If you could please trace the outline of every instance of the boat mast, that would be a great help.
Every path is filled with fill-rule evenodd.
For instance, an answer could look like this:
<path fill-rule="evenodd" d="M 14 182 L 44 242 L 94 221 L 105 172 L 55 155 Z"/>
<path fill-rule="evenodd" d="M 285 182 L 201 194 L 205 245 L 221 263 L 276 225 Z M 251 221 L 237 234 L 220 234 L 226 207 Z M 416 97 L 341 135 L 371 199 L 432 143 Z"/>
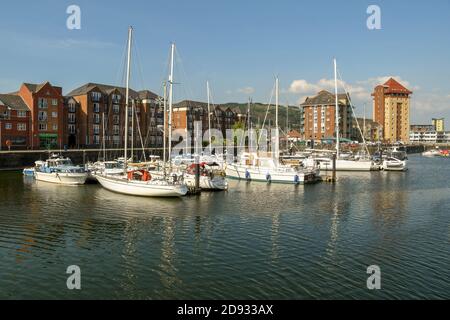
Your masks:
<path fill-rule="evenodd" d="M 208 113 L 208 123 L 209 141 L 209 152 L 211 156 L 212 154 L 212 148 L 211 143 L 212 145 L 211 130 L 211 118 L 210 101 L 210 92 L 209 81 L 207 81 L 207 95 Z"/>
<path fill-rule="evenodd" d="M 168 82 L 164 81 L 163 88 L 164 88 L 163 93 L 164 96 L 163 101 L 163 112 L 164 116 L 163 123 L 163 155 L 164 171 L 165 173 L 166 153 L 166 147 L 167 147 L 166 143 L 167 137 L 166 138 L 167 130 L 167 83 Z"/>
<path fill-rule="evenodd" d="M 131 142 L 131 154 L 130 158 L 133 162 L 134 156 L 134 124 L 135 104 L 133 99 L 131 103 L 132 105 L 132 112 L 131 119 L 132 124 L 131 126 L 132 128 L 131 133 L 132 131 Z"/>
<path fill-rule="evenodd" d="M 129 27 L 128 38 L 128 47 L 127 64 L 126 87 L 126 97 L 125 120 L 125 132 L 124 155 L 124 170 L 126 174 L 127 169 L 128 157 L 127 153 L 128 143 L 128 128 L 129 122 L 128 124 L 129 118 L 128 120 L 129 94 L 129 88 L 131 72 L 131 51 L 132 43 L 133 27 L 131 26 Z"/>
<path fill-rule="evenodd" d="M 334 66 L 335 86 L 335 108 L 336 118 L 335 122 L 336 130 L 336 148 L 337 158 L 339 158 L 340 150 L 340 143 L 339 130 L 340 132 L 339 123 L 339 110 L 338 91 L 337 72 L 337 63 L 335 58 L 334 60 Z"/>
<path fill-rule="evenodd" d="M 275 140 L 276 138 L 275 145 L 275 152 L 276 164 L 278 167 L 279 159 L 279 121 L 278 117 L 279 105 L 279 80 L 277 75 L 276 80 L 276 125 L 276 133 Z"/>
<path fill-rule="evenodd" d="M 172 43 L 171 48 L 170 72 L 169 79 L 169 111 L 168 128 L 169 134 L 168 132 L 169 140 L 168 138 L 169 147 L 168 154 L 169 165 L 170 173 L 172 170 L 171 158 L 172 148 L 172 116 L 173 102 L 173 98 L 174 70 L 174 61 L 175 47 L 175 43 Z"/>
<path fill-rule="evenodd" d="M 247 128 L 249 132 L 249 152 L 251 152 L 252 148 L 252 141 L 251 120 L 250 116 L 251 112 L 251 98 L 249 98 L 248 102 L 247 119 Z"/>
<path fill-rule="evenodd" d="M 103 142 L 102 140 L 103 148 L 103 161 L 106 161 L 106 152 L 105 135 L 105 112 L 103 112 L 102 117 L 103 136 Z"/>

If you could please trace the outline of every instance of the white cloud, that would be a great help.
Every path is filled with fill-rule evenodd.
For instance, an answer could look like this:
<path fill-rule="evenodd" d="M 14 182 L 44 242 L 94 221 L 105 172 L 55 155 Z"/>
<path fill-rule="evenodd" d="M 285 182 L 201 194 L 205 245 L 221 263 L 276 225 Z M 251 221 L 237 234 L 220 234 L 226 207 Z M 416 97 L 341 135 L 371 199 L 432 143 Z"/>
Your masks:
<path fill-rule="evenodd" d="M 291 93 L 310 93 L 318 91 L 320 91 L 320 87 L 317 85 L 310 83 L 307 82 L 307 80 L 301 79 L 299 80 L 294 80 L 291 84 L 288 90 Z"/>
<path fill-rule="evenodd" d="M 246 95 L 250 95 L 254 93 L 255 91 L 256 90 L 252 87 L 243 87 L 245 88 L 241 88 L 236 91 L 239 93 L 241 93 Z"/>
<path fill-rule="evenodd" d="M 316 83 L 310 83 L 306 80 L 302 79 L 294 80 L 289 87 L 288 92 L 296 94 L 308 94 L 310 95 L 315 94 L 322 90 L 326 90 L 334 92 L 335 84 L 335 79 L 327 79 L 323 78 Z M 344 88 L 349 92 L 351 96 L 360 99 L 364 99 L 371 96 L 368 90 L 362 86 L 355 86 L 340 80 L 338 80 L 338 88 L 339 92 L 343 92 Z"/>

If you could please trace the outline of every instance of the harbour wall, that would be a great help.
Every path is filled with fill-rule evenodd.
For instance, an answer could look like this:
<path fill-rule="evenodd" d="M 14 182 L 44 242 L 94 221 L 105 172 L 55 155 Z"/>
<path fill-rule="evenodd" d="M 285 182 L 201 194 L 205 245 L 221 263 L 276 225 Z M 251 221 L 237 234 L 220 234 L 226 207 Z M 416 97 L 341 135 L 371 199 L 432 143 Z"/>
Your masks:
<path fill-rule="evenodd" d="M 85 150 L 52 151 L 44 150 L 40 151 L 36 150 L 30 151 L 9 151 L 11 152 L 4 151 L 0 152 L 0 171 L 5 170 L 20 170 L 27 167 L 33 167 L 35 162 L 35 161 L 48 159 L 50 155 L 54 153 L 64 157 L 68 157 L 77 165 L 82 165 L 88 162 L 94 162 L 103 157 L 103 150 L 91 149 L 87 149 Z M 108 149 L 106 152 L 107 159 L 112 159 L 123 156 L 123 149 Z M 147 157 L 150 155 L 155 155 L 162 156 L 162 149 L 147 149 L 145 152 Z M 134 151 L 135 159 L 143 159 L 143 153 L 141 149 Z"/>

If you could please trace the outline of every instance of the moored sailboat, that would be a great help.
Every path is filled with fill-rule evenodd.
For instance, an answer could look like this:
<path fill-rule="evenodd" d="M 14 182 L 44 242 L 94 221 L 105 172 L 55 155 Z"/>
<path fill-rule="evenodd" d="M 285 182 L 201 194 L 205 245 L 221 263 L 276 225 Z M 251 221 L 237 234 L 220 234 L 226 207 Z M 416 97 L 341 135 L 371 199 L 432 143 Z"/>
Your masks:
<path fill-rule="evenodd" d="M 121 176 L 112 176 L 101 173 L 96 175 L 98 182 L 106 189 L 115 192 L 127 195 L 150 197 L 177 197 L 186 195 L 188 191 L 187 186 L 183 183 L 170 181 L 165 177 L 153 179 L 148 170 L 139 170 L 138 172 L 134 170 L 128 170 L 128 128 L 129 124 L 128 122 L 129 98 L 129 88 L 131 72 L 131 52 L 133 29 L 131 26 L 128 33 L 128 52 L 127 65 L 126 88 L 125 120 L 124 149 L 124 174 Z M 172 104 L 173 69 L 173 60 L 175 47 L 172 43 L 171 52 L 171 69 L 170 80 L 171 89 L 170 104 Z"/>

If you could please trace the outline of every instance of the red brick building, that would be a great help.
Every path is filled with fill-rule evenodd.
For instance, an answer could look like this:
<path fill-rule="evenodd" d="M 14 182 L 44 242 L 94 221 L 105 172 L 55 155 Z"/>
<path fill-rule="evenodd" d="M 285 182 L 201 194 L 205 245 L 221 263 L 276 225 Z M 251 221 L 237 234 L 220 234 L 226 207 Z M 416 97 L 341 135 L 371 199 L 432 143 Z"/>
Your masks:
<path fill-rule="evenodd" d="M 67 94 L 66 100 L 68 141 L 71 147 L 77 146 L 97 148 L 101 147 L 104 137 L 107 148 L 123 146 L 124 139 L 126 96 L 126 88 L 102 84 L 88 83 Z M 162 123 L 163 115 L 158 96 L 148 90 L 139 92 L 130 89 L 130 104 L 128 112 L 129 132 L 129 145 L 131 145 L 132 128 L 134 127 L 134 147 L 141 147 L 142 141 L 145 146 L 157 147 L 162 146 L 162 131 L 156 127 Z M 134 105 L 135 113 L 132 118 L 132 105 Z"/>
<path fill-rule="evenodd" d="M 61 87 L 52 86 L 49 82 L 39 84 L 34 84 L 24 83 L 15 95 L 19 96 L 23 100 L 30 110 L 31 114 L 31 136 L 29 148 L 34 149 L 63 148 L 67 143 L 67 138 L 63 133 L 63 119 L 64 103 Z"/>
<path fill-rule="evenodd" d="M 13 149 L 27 149 L 32 144 L 30 143 L 31 137 L 30 133 L 31 123 L 31 114 L 30 110 L 20 96 L 8 94 L 0 94 L 0 150 Z"/>
<path fill-rule="evenodd" d="M 336 138 L 336 118 L 335 95 L 325 90 L 323 90 L 313 97 L 307 97 L 305 101 L 301 106 L 302 116 L 301 133 L 304 140 L 313 140 L 319 143 L 324 140 Z M 352 121 L 351 107 L 348 98 L 346 94 L 338 94 L 338 98 L 340 118 L 340 137 L 345 138 L 350 138 Z"/>

